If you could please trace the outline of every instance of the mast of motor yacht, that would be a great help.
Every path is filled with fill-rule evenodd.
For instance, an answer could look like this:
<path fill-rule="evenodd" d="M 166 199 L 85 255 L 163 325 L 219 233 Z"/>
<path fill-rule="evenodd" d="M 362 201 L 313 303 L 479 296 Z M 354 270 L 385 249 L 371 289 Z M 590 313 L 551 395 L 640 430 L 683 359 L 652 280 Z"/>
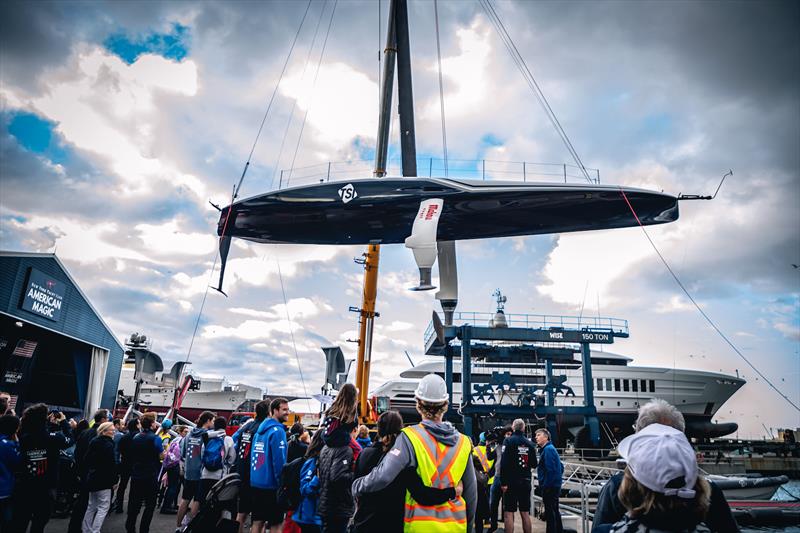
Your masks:
<path fill-rule="evenodd" d="M 379 121 L 376 145 L 374 176 L 380 178 L 386 175 L 394 74 L 397 63 L 401 152 L 403 177 L 416 176 L 416 158 L 415 135 L 407 6 L 406 0 L 391 0 L 381 85 Z M 375 310 L 380 252 L 380 244 L 370 244 L 358 263 L 364 266 L 362 305 L 359 309 L 359 330 L 356 377 L 360 415 L 363 422 L 369 419 L 368 395 L 374 320 L 378 315 Z"/>

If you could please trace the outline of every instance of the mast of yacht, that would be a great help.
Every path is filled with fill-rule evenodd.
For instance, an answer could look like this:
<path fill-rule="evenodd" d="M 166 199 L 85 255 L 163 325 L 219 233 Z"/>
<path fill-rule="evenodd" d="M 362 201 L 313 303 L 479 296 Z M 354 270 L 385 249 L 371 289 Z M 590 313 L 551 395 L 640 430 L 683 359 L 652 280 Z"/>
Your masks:
<path fill-rule="evenodd" d="M 409 38 L 407 0 L 391 0 L 383 67 L 375 161 L 374 177 L 379 178 L 386 176 L 394 74 L 397 65 L 402 171 L 403 177 L 416 176 L 417 171 Z M 370 244 L 359 263 L 364 265 L 362 305 L 359 309 L 359 329 L 356 382 L 360 415 L 362 422 L 369 419 L 368 395 L 374 320 L 379 315 L 375 310 L 380 253 L 380 244 Z"/>

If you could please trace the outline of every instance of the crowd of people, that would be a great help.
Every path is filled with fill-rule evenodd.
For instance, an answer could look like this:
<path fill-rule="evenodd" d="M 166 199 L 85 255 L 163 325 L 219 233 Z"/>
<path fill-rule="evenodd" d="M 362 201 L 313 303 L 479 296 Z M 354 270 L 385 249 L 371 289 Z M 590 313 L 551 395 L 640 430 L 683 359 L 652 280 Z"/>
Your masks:
<path fill-rule="evenodd" d="M 481 434 L 476 444 L 443 419 L 449 405 L 444 380 L 432 373 L 421 380 L 415 394 L 420 423 L 404 427 L 402 418 L 393 410 L 380 415 L 374 440 L 366 427 L 358 424 L 356 387 L 345 383 L 313 436 L 298 422 L 287 430 L 288 402 L 281 397 L 257 403 L 254 417 L 242 425 L 231 438 L 225 431 L 227 420 L 207 411 L 199 415 L 194 427 L 178 426 L 149 413 L 124 422 L 99 409 L 90 420 L 74 421 L 42 404 L 27 407 L 18 419 L 0 397 L 0 463 L 0 531 L 42 532 L 63 490 L 62 451 L 73 457 L 76 479 L 71 494 L 69 532 L 100 532 L 108 512 L 125 513 L 126 533 L 147 532 L 157 507 L 161 513 L 175 515 L 177 531 L 183 531 L 199 515 L 215 484 L 232 476 L 239 480 L 238 498 L 225 504 L 209 530 L 224 532 L 223 524 L 242 533 L 249 521 L 251 533 L 421 532 L 483 532 L 497 529 L 501 502 L 504 531 L 513 533 L 517 512 L 523 533 L 531 532 L 532 493 L 538 494 L 544 507 L 540 514 L 548 533 L 562 532 L 559 508 L 563 467 L 547 429 L 534 429 L 531 441 L 524 420 Z M 721 490 L 699 476 L 694 451 L 684 435 L 684 419 L 678 410 L 660 399 L 641 407 L 634 433 L 617 447 L 628 466 L 605 485 L 599 498 L 592 532 L 693 531 L 701 523 L 713 531 L 739 531 Z"/>

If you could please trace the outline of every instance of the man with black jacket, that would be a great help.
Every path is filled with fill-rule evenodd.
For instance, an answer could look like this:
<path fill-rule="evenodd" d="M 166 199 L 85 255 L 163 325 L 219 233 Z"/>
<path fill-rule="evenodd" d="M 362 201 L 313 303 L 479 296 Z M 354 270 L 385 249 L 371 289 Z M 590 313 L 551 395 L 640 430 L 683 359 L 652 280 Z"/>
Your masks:
<path fill-rule="evenodd" d="M 131 486 L 125 527 L 127 533 L 135 533 L 137 517 L 143 503 L 144 507 L 139 529 L 139 533 L 148 533 L 155 507 L 158 490 L 158 475 L 160 470 L 163 453 L 163 445 L 160 437 L 155 434 L 155 414 L 146 412 L 140 419 L 142 430 L 134 437 L 130 447 L 131 463 Z"/>
<path fill-rule="evenodd" d="M 536 447 L 524 434 L 525 424 L 522 419 L 515 419 L 512 424 L 513 435 L 505 439 L 503 451 L 501 457 L 500 484 L 503 494 L 504 516 L 504 532 L 513 533 L 514 525 L 514 513 L 519 509 L 524 533 L 531 533 L 530 507 L 531 503 L 532 469 L 537 466 Z"/>
<path fill-rule="evenodd" d="M 87 509 L 89 497 L 89 492 L 86 487 L 87 472 L 86 463 L 86 456 L 90 443 L 97 435 L 97 430 L 102 423 L 109 421 L 109 415 L 107 409 L 99 409 L 94 413 L 92 426 L 82 432 L 77 438 L 74 455 L 76 471 L 80 481 L 80 492 L 73 507 L 68 528 L 68 533 L 81 533 L 82 529 L 83 518 Z"/>
<path fill-rule="evenodd" d="M 30 523 L 31 533 L 42 533 L 49 519 L 58 479 L 59 452 L 73 444 L 67 420 L 61 420 L 60 431 L 50 432 L 46 428 L 48 410 L 46 404 L 37 404 L 25 409 L 20 423 L 19 438 L 22 467 L 16 479 L 13 495 L 14 501 L 14 526 L 11 531 L 27 531 Z"/>
<path fill-rule="evenodd" d="M 139 418 L 128 420 L 127 427 L 127 432 L 122 436 L 117 444 L 117 452 L 120 458 L 119 468 L 120 480 L 115 496 L 113 507 L 116 514 L 121 514 L 123 511 L 124 495 L 130 479 L 131 469 L 132 465 L 131 461 L 130 448 L 134 437 L 139 433 L 140 429 Z"/>

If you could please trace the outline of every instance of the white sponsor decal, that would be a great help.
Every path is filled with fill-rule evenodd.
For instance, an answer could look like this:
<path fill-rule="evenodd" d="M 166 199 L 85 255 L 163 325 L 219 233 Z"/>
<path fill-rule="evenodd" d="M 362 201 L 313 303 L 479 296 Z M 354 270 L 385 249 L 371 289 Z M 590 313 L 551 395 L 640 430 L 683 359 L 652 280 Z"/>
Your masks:
<path fill-rule="evenodd" d="M 340 189 L 339 189 L 338 193 L 343 203 L 347 203 L 356 198 L 358 194 L 355 189 L 355 188 L 352 184 L 348 184 Z"/>

